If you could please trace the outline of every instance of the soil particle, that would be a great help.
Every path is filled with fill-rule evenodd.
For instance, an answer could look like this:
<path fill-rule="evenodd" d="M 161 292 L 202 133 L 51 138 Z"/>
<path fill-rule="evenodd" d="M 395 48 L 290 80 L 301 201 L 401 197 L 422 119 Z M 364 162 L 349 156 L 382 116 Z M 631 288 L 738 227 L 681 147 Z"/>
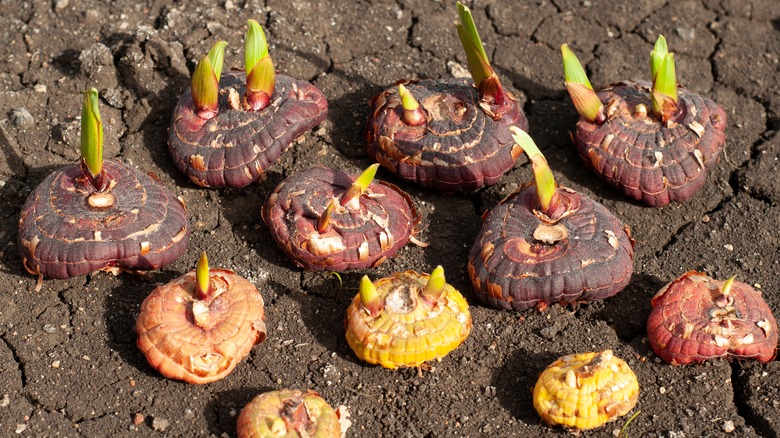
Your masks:
<path fill-rule="evenodd" d="M 16 128 L 24 130 L 32 126 L 35 122 L 35 121 L 31 113 L 25 108 L 19 108 L 11 111 L 9 115 L 10 119 Z"/>
<path fill-rule="evenodd" d="M 168 419 L 158 417 L 154 417 L 152 420 L 152 428 L 156 431 L 164 432 L 170 425 L 170 423 Z"/>

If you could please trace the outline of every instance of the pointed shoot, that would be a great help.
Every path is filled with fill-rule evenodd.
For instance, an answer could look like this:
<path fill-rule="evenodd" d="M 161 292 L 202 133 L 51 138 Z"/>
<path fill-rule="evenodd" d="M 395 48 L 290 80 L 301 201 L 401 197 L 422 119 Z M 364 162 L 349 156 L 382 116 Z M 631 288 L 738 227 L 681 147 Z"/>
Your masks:
<path fill-rule="evenodd" d="M 263 29 L 256 20 L 249 19 L 245 45 L 245 67 L 247 76 L 246 89 L 246 110 L 259 111 L 269 106 L 275 83 L 275 72 L 273 62 L 268 55 L 268 44 Z"/>
<path fill-rule="evenodd" d="M 466 55 L 469 68 L 472 78 L 479 91 L 480 100 L 491 100 L 497 105 L 503 104 L 504 100 L 504 93 L 498 78 L 491 66 L 475 25 L 470 9 L 458 1 L 457 5 L 460 22 L 456 27 L 460 39 Z"/>
<path fill-rule="evenodd" d="M 562 44 L 561 49 L 565 79 L 565 85 L 578 113 L 585 119 L 592 123 L 602 124 L 606 119 L 606 115 L 604 106 L 593 89 L 591 84 L 580 62 L 574 53 L 569 49 L 567 44 Z"/>
<path fill-rule="evenodd" d="M 543 213 L 547 214 L 550 210 L 551 205 L 556 192 L 556 186 L 552 172 L 545 158 L 529 135 L 524 131 L 514 126 L 509 128 L 512 131 L 514 140 L 526 153 L 531 161 L 535 179 L 538 199 Z"/>
<path fill-rule="evenodd" d="M 347 206 L 354 199 L 358 199 L 363 192 L 367 189 L 373 180 L 379 166 L 379 163 L 375 163 L 367 168 L 352 184 L 342 195 L 340 201 L 341 206 Z"/>
<path fill-rule="evenodd" d="M 403 84 L 399 84 L 399 95 L 401 99 L 403 110 L 404 110 L 403 119 L 406 124 L 410 126 L 421 126 L 427 122 L 427 118 L 417 99 L 412 94 Z"/>
<path fill-rule="evenodd" d="M 728 296 L 732 287 L 733 284 L 736 276 L 732 276 L 732 277 L 725 281 L 725 282 L 721 289 L 721 292 L 724 296 Z"/>
<path fill-rule="evenodd" d="M 677 87 L 675 67 L 674 57 L 674 53 L 668 53 L 660 64 L 658 72 L 653 83 L 653 89 L 670 97 L 677 103 Z"/>
<path fill-rule="evenodd" d="M 197 65 L 194 72 L 191 85 L 191 91 L 195 108 L 195 112 L 198 117 L 208 120 L 216 116 L 218 112 L 218 101 L 219 87 L 217 78 L 209 57 L 205 55 Z"/>
<path fill-rule="evenodd" d="M 248 22 L 248 29 L 245 38 L 245 70 L 248 75 L 259 61 L 268 56 L 268 47 L 266 38 L 263 30 L 259 23 L 254 19 L 250 19 Z"/>
<path fill-rule="evenodd" d="M 662 62 L 665 57 L 668 53 L 668 48 L 667 43 L 663 35 L 660 35 L 655 43 L 654 48 L 651 52 L 651 57 L 650 61 L 651 65 L 651 77 L 654 82 L 657 73 L 660 68 Z"/>
<path fill-rule="evenodd" d="M 330 225 L 330 220 L 335 204 L 333 200 L 331 200 L 326 208 L 322 214 L 317 221 L 317 229 L 318 233 L 322 234 L 326 232 Z"/>
<path fill-rule="evenodd" d="M 218 82 L 220 80 L 223 67 L 224 53 L 226 48 L 228 44 L 226 41 L 220 41 L 215 44 L 207 55 L 214 71 L 215 76 Z"/>
<path fill-rule="evenodd" d="M 654 116 L 663 122 L 667 121 L 676 113 L 678 108 L 677 103 L 678 96 L 675 70 L 674 55 L 670 52 L 664 58 L 660 65 L 653 84 L 652 95 L 652 108 Z"/>
<path fill-rule="evenodd" d="M 97 189 L 101 188 L 97 182 L 101 179 L 103 159 L 103 127 L 98 105 L 98 92 L 94 87 L 84 93 L 81 121 L 81 152 L 82 160 L 88 171 Z"/>
<path fill-rule="evenodd" d="M 362 306 L 368 312 L 370 316 L 375 317 L 380 314 L 384 307 L 384 300 L 379 294 L 376 288 L 367 275 L 364 275 L 361 280 L 359 288 L 359 294 Z"/>
<path fill-rule="evenodd" d="M 592 90 L 594 90 L 579 60 L 567 44 L 562 44 L 561 49 L 565 79 L 567 83 L 571 82 L 581 84 Z"/>
<path fill-rule="evenodd" d="M 200 298 L 201 299 L 208 297 L 210 290 L 210 280 L 208 260 L 205 250 L 203 251 L 197 264 L 196 271 L 196 291 Z"/>
<path fill-rule="evenodd" d="M 436 304 L 441 296 L 446 283 L 443 267 L 439 265 L 432 272 L 429 279 L 422 292 L 424 300 L 430 304 Z"/>

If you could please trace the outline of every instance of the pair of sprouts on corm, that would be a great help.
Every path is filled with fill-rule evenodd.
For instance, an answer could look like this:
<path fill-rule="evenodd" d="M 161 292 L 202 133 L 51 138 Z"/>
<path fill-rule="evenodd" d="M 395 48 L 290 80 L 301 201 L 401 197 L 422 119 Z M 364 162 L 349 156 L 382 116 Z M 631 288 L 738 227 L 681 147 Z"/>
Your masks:
<path fill-rule="evenodd" d="M 652 104 L 652 114 L 658 120 L 664 123 L 676 115 L 679 111 L 674 57 L 674 53 L 669 53 L 665 38 L 661 34 L 658 38 L 650 55 L 650 61 L 652 80 L 651 100 Z M 566 43 L 561 46 L 566 87 L 578 112 L 583 118 L 592 123 L 601 124 L 606 121 L 607 117 L 604 105 L 597 96 L 581 64 Z M 647 111 L 646 107 L 640 103 L 634 110 L 635 115 L 639 116 L 646 115 Z"/>
<path fill-rule="evenodd" d="M 259 111 L 269 106 L 275 83 L 275 72 L 273 63 L 268 53 L 268 46 L 264 31 L 257 21 L 249 19 L 245 41 L 245 56 L 246 90 L 242 106 L 245 110 L 254 111 Z M 199 61 L 192 76 L 191 90 L 196 113 L 201 119 L 210 119 L 218 115 L 219 82 L 223 68 L 224 54 L 227 42 L 219 41 L 211 49 L 208 54 Z"/>

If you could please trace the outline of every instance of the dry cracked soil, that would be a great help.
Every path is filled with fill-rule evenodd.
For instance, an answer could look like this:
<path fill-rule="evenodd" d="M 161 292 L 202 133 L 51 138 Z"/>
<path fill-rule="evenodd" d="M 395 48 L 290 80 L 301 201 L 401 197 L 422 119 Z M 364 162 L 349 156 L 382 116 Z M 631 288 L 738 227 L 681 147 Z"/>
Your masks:
<path fill-rule="evenodd" d="M 285 387 L 317 389 L 332 405 L 346 405 L 354 421 L 349 437 L 568 436 L 568 431 L 542 424 L 532 406 L 531 389 L 539 373 L 559 355 L 610 348 L 631 365 L 642 388 L 627 435 L 644 437 L 753 436 L 777 437 L 780 433 L 780 364 L 716 360 L 699 365 L 675 367 L 661 362 L 649 348 L 645 326 L 652 296 L 666 283 L 692 268 L 722 279 L 732 275 L 761 289 L 775 315 L 780 315 L 780 173 L 779 97 L 780 13 L 776 1 L 702 0 L 590 0 L 476 1 L 470 5 L 496 71 L 518 95 L 529 118 L 530 130 L 561 182 L 600 201 L 632 228 L 637 245 L 632 282 L 622 293 L 601 302 L 512 313 L 477 305 L 466 272 L 467 254 L 480 228 L 481 214 L 532 176 L 524 157 L 497 185 L 470 194 L 444 195 L 402 183 L 383 170 L 378 175 L 408 190 L 422 215 L 421 239 L 430 247 L 409 245 L 377 269 L 342 274 L 343 287 L 330 275 L 297 270 L 275 245 L 260 218 L 260 203 L 284 177 L 318 163 L 329 163 L 354 172 L 367 166 L 364 132 L 370 97 L 402 78 L 445 78 L 462 72 L 465 61 L 454 27 L 454 2 L 423 0 L 371 1 L 236 0 L 204 1 L 0 0 L 0 156 L 0 435 L 45 437 L 235 436 L 237 412 L 258 392 Z M 81 92 L 90 86 L 100 89 L 107 155 L 156 174 L 187 201 L 193 233 L 189 250 L 177 261 L 147 278 L 101 273 L 68 280 L 49 280 L 35 293 L 36 279 L 24 271 L 16 246 L 18 215 L 27 195 L 51 171 L 78 158 Z M 727 148 L 703 189 L 688 203 L 653 209 L 628 201 L 583 166 L 568 136 L 578 118 L 563 88 L 559 46 L 566 41 L 579 54 L 595 85 L 648 77 L 648 54 L 658 33 L 664 34 L 676 56 L 679 82 L 719 102 L 728 111 Z M 326 121 L 296 142 L 267 173 L 267 179 L 243 189 L 205 190 L 196 187 L 174 169 L 165 143 L 172 110 L 197 60 L 220 38 L 229 41 L 226 66 L 241 66 L 244 26 L 253 17 L 265 26 L 277 70 L 310 81 L 326 93 L 331 107 Z M 190 270 L 201 250 L 208 250 L 212 265 L 231 268 L 257 285 L 266 301 L 268 336 L 226 379 L 200 387 L 163 379 L 149 366 L 135 345 L 134 323 L 141 301 L 154 287 Z M 474 331 L 462 346 L 419 376 L 416 369 L 389 370 L 361 363 L 347 346 L 342 320 L 362 274 L 375 278 L 408 269 L 428 271 L 439 264 L 472 304 Z M 585 436 L 612 436 L 627 421 L 625 417 Z"/>

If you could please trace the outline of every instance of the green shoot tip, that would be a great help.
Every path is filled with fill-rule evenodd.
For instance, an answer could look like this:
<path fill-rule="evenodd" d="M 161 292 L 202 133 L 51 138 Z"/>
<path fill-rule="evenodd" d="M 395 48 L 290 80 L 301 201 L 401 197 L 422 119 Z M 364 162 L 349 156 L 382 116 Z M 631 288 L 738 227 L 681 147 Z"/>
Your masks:
<path fill-rule="evenodd" d="M 532 164 L 532 167 L 535 179 L 537 194 L 541 209 L 546 215 L 549 211 L 556 193 L 556 186 L 552 172 L 545 158 L 532 139 L 526 132 L 514 126 L 509 128 L 513 135 L 514 140 L 523 150 L 527 155 Z"/>
<path fill-rule="evenodd" d="M 247 21 L 248 27 L 245 39 L 245 70 L 248 75 L 259 61 L 268 56 L 268 47 L 265 34 L 260 24 L 255 19 L 251 19 Z"/>
<path fill-rule="evenodd" d="M 467 58 L 468 65 L 470 73 L 475 84 L 478 89 L 481 100 L 491 100 L 497 105 L 503 104 L 504 100 L 504 93 L 498 78 L 491 66 L 471 13 L 470 9 L 458 1 L 458 12 L 460 23 L 455 25 Z"/>
<path fill-rule="evenodd" d="M 224 56 L 225 50 L 228 45 L 227 41 L 219 41 L 213 45 L 207 56 L 211 64 L 215 76 L 218 82 L 220 79 L 223 68 Z"/>
<path fill-rule="evenodd" d="M 653 82 L 652 95 L 652 108 L 654 116 L 663 122 L 667 121 L 677 113 L 678 107 L 677 103 L 678 99 L 674 57 L 674 53 L 668 53 L 664 57 L 659 66 L 659 68 Z"/>
<path fill-rule="evenodd" d="M 208 259 L 206 252 L 203 250 L 196 267 L 196 289 L 202 300 L 209 295 L 210 289 L 210 277 Z"/>
<path fill-rule="evenodd" d="M 341 206 L 347 206 L 352 201 L 359 198 L 362 193 L 367 189 L 373 180 L 379 167 L 379 163 L 374 163 L 362 172 L 355 180 L 352 184 L 342 195 L 340 201 Z"/>
<path fill-rule="evenodd" d="M 728 296 L 735 280 L 736 276 L 737 275 L 734 275 L 724 282 L 724 283 L 721 289 L 721 293 L 725 296 Z"/>
<path fill-rule="evenodd" d="M 400 97 L 403 109 L 403 119 L 406 124 L 410 126 L 421 126 L 427 122 L 427 118 L 417 99 L 412 94 L 403 84 L 399 84 L 398 87 Z"/>
<path fill-rule="evenodd" d="M 100 179 L 102 173 L 103 157 L 103 129 L 101 116 L 99 110 L 98 90 L 94 88 L 84 92 L 81 121 L 81 152 L 82 160 L 94 182 Z"/>
<path fill-rule="evenodd" d="M 654 45 L 654 48 L 651 52 L 650 63 L 651 61 L 651 77 L 653 81 L 654 81 L 661 64 L 665 56 L 669 53 L 667 43 L 663 35 L 659 35 L 659 36 Z"/>
<path fill-rule="evenodd" d="M 378 292 L 375 286 L 368 276 L 364 275 L 361 279 L 359 287 L 359 294 L 361 303 L 370 316 L 375 317 L 383 310 L 384 305 L 384 301 Z"/>
<path fill-rule="evenodd" d="M 570 48 L 565 43 L 561 45 L 561 49 L 565 79 L 566 83 L 577 83 L 585 86 L 589 89 L 594 90 L 588 78 L 586 73 L 579 60 Z"/>
<path fill-rule="evenodd" d="M 424 298 L 431 304 L 435 304 L 441 296 L 446 283 L 443 267 L 439 264 L 432 272 L 422 292 Z"/>

